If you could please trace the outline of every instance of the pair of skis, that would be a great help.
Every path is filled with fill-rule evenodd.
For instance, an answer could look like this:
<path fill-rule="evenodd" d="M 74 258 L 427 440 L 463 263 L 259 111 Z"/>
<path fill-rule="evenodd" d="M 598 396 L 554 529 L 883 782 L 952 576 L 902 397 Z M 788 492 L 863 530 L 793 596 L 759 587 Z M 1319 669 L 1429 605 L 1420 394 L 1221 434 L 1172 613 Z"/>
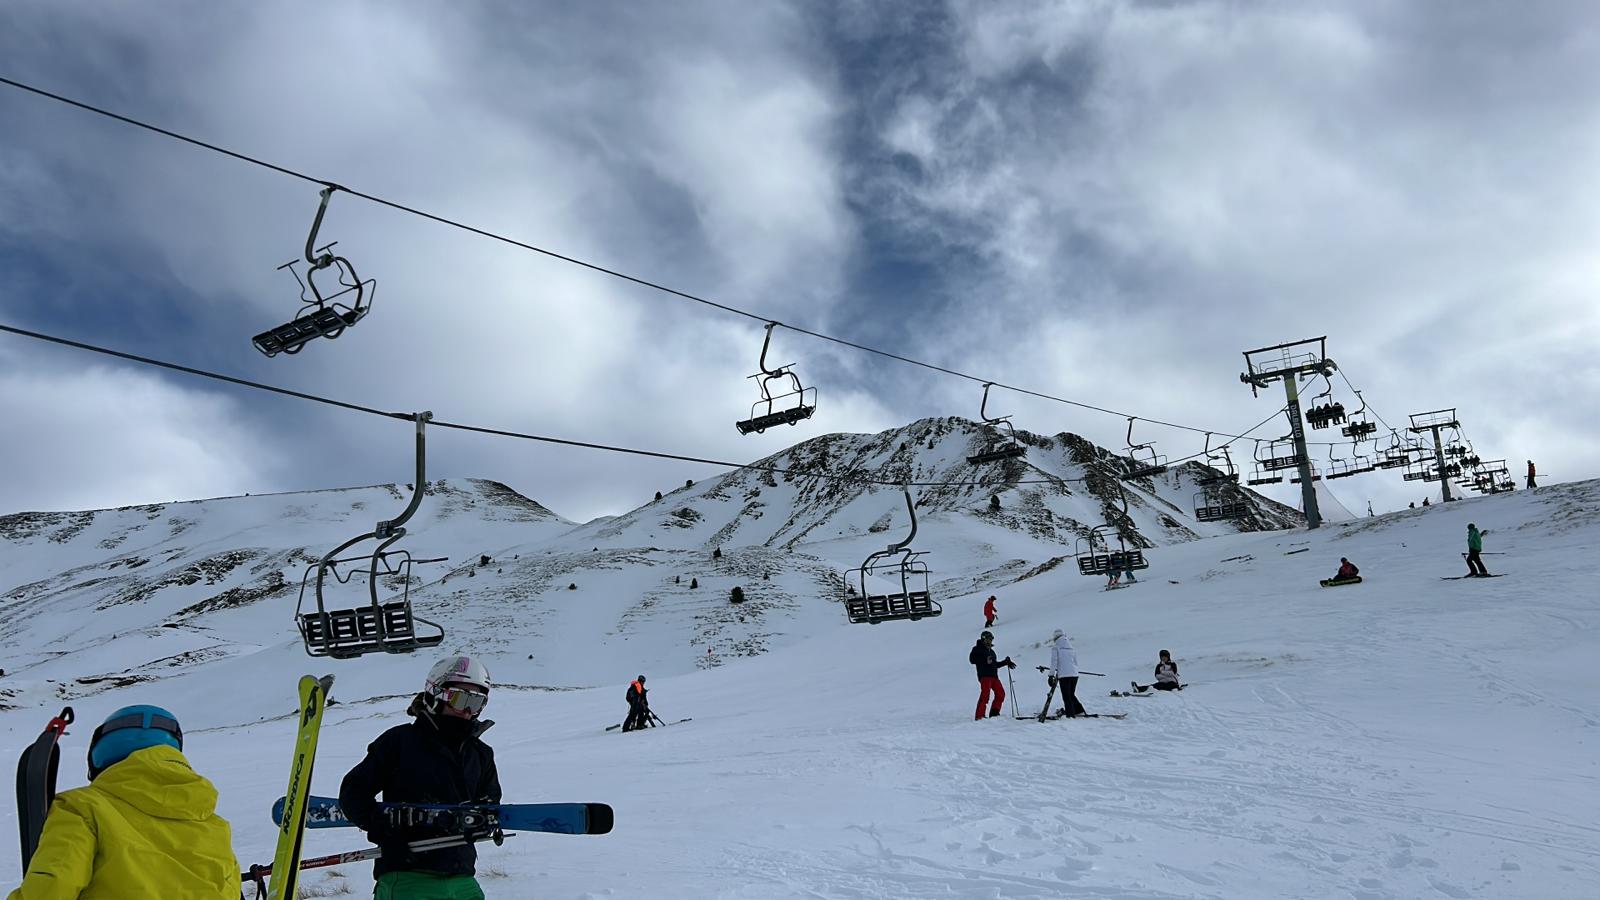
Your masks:
<path fill-rule="evenodd" d="M 643 730 L 644 727 L 662 727 L 671 725 L 680 724 L 692 721 L 692 717 L 685 718 L 670 722 L 663 721 L 654 713 L 650 711 L 646 726 L 642 726 L 633 730 Z M 619 723 L 605 727 L 606 732 L 615 731 L 621 729 L 624 723 Z"/>
<path fill-rule="evenodd" d="M 1031 719 L 1041 723 L 1062 718 L 1106 718 L 1121 719 L 1126 718 L 1126 714 L 1106 714 L 1080 713 L 1075 716 L 1067 716 L 1064 712 L 1054 715 L 1048 713 L 1055 694 L 1056 686 L 1056 681 L 1052 678 L 1048 688 L 1046 701 L 1037 717 L 1031 717 L 1017 716 L 1018 719 Z"/>
<path fill-rule="evenodd" d="M 478 831 L 437 837 L 414 841 L 407 845 L 412 853 L 421 853 L 491 840 L 498 844 L 520 832 L 597 835 L 610 833 L 614 823 L 614 811 L 608 804 L 596 803 L 496 804 L 416 804 L 382 803 L 379 807 L 386 811 L 400 809 L 412 811 L 421 823 L 444 814 L 461 820 L 470 819 L 482 828 Z M 334 798 L 311 796 L 305 802 L 306 827 L 317 829 L 355 827 L 345 816 Z M 376 859 L 384 855 L 381 847 L 370 848 L 302 860 L 298 864 L 298 871 Z M 241 874 L 241 881 L 248 883 L 272 875 L 273 866 L 257 866 Z M 272 808 L 273 821 L 281 827 L 288 801 L 286 796 L 275 802 Z"/>

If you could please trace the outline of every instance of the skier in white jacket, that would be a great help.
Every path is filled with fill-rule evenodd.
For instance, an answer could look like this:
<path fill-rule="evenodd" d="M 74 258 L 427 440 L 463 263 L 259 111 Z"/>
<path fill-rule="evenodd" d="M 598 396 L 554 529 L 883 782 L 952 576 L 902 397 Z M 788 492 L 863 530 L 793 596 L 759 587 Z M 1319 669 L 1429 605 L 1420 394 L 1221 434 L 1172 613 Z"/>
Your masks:
<path fill-rule="evenodd" d="M 1076 653 L 1064 631 L 1058 628 L 1054 631 L 1051 654 L 1050 675 L 1051 684 L 1060 689 L 1063 706 L 1061 716 L 1075 716 L 1087 713 L 1076 697 L 1076 689 L 1079 678 L 1079 673 Z"/>

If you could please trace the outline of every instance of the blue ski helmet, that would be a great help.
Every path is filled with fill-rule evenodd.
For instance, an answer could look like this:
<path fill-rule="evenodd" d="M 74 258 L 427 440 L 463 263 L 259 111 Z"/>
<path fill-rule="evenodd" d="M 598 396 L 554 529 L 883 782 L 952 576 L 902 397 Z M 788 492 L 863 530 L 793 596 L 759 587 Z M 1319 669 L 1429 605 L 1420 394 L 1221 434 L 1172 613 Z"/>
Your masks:
<path fill-rule="evenodd" d="M 91 739 L 88 755 L 89 776 L 91 781 L 107 768 L 125 759 L 135 751 L 161 744 L 182 750 L 182 731 L 174 715 L 161 707 L 150 705 L 136 705 L 117 709 L 95 731 Z"/>

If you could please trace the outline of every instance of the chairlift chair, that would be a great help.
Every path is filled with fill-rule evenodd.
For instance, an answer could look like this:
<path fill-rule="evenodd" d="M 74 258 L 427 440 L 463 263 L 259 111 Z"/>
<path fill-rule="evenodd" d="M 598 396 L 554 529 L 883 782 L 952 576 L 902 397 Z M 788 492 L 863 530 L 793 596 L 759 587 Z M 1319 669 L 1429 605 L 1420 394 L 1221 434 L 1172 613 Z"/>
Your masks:
<path fill-rule="evenodd" d="M 1211 432 L 1206 432 L 1206 446 L 1202 454 L 1213 471 L 1202 475 L 1197 481 L 1198 486 L 1206 487 L 1229 482 L 1236 483 L 1240 480 L 1240 475 L 1231 458 L 1231 454 L 1226 443 L 1213 452 L 1209 447 Z M 1212 464 L 1217 462 L 1219 453 L 1223 464 L 1221 469 Z"/>
<path fill-rule="evenodd" d="M 1103 576 L 1109 574 L 1111 562 L 1110 550 L 1103 536 L 1099 534 L 1100 525 L 1090 531 L 1088 535 L 1077 537 L 1074 550 L 1081 576 Z"/>
<path fill-rule="evenodd" d="M 985 383 L 983 387 L 983 396 L 980 411 L 985 439 L 985 446 L 983 450 L 967 457 L 971 465 L 980 465 L 1020 457 L 1025 454 L 1026 448 L 1017 440 L 1014 428 L 1009 420 L 1009 416 L 993 418 L 987 416 L 986 405 L 992 383 Z M 1006 434 L 999 434 L 1002 426 Z"/>
<path fill-rule="evenodd" d="M 765 334 L 759 362 L 760 372 L 747 377 L 756 380 L 762 398 L 752 405 L 749 418 L 735 423 L 740 434 L 763 433 L 766 429 L 780 425 L 795 425 L 813 415 L 816 409 L 816 387 L 804 387 L 793 370 L 793 363 L 769 370 L 766 361 L 773 329 L 782 323 L 770 322 L 765 326 Z M 780 384 L 780 392 L 775 395 L 773 388 L 775 382 Z"/>
<path fill-rule="evenodd" d="M 329 183 L 321 192 L 321 200 L 304 247 L 304 260 L 308 267 L 303 280 L 296 266 L 301 261 L 296 259 L 279 266 L 279 270 L 288 269 L 299 285 L 301 306 L 299 313 L 289 322 L 256 335 L 251 341 L 259 351 L 269 357 L 282 353 L 291 355 L 300 352 L 308 342 L 316 338 L 336 338 L 367 315 L 375 295 L 375 279 L 362 280 L 348 259 L 331 252 L 337 241 L 318 247 L 316 241 L 331 195 L 338 187 Z M 318 285 L 317 274 L 332 269 L 337 291 L 329 295 Z"/>
<path fill-rule="evenodd" d="M 1349 423 L 1340 430 L 1342 434 L 1357 442 L 1365 439 L 1375 433 L 1377 425 L 1368 418 L 1367 407 L 1361 391 L 1355 391 L 1356 395 L 1361 401 L 1361 407 L 1349 416 Z"/>
<path fill-rule="evenodd" d="M 1208 489 L 1194 494 L 1194 514 L 1197 521 L 1208 522 L 1237 519 L 1245 517 L 1249 511 L 1249 504 L 1241 501 L 1227 499 L 1220 490 L 1212 490 Z"/>
<path fill-rule="evenodd" d="M 1277 471 L 1298 468 L 1302 460 L 1301 456 L 1295 443 L 1289 435 L 1285 437 L 1268 442 L 1268 455 L 1264 458 L 1258 457 L 1258 463 L 1265 469 L 1269 471 Z"/>
<path fill-rule="evenodd" d="M 1431 454 L 1419 453 L 1414 455 L 1408 455 L 1402 474 L 1403 481 L 1427 481 L 1433 469 L 1434 458 Z"/>
<path fill-rule="evenodd" d="M 1251 477 L 1246 480 L 1247 485 L 1256 486 L 1281 483 L 1283 479 L 1282 475 L 1277 474 L 1277 470 L 1266 466 L 1261 457 L 1261 440 L 1255 440 L 1255 449 L 1253 455 L 1255 465 Z"/>
<path fill-rule="evenodd" d="M 1331 397 L 1332 393 L 1331 379 L 1326 369 L 1321 374 L 1325 381 L 1326 387 L 1325 391 L 1313 398 L 1312 404 L 1304 413 L 1305 420 L 1315 429 L 1324 429 L 1336 424 L 1341 424 L 1346 421 L 1345 410 L 1342 403 L 1334 402 L 1319 404 L 1315 401 Z"/>
<path fill-rule="evenodd" d="M 1123 475 L 1123 479 L 1133 479 L 1153 476 L 1166 472 L 1168 468 L 1166 456 L 1157 454 L 1153 447 L 1153 442 L 1135 444 L 1131 438 L 1136 417 L 1129 417 L 1126 441 L 1130 459 L 1134 465 Z"/>
<path fill-rule="evenodd" d="M 1310 481 L 1314 482 L 1321 481 L 1324 477 L 1322 472 L 1313 464 L 1310 468 Z M 1298 484 L 1302 483 L 1302 479 L 1298 473 L 1294 473 L 1289 479 L 1289 483 L 1294 484 Z"/>
<path fill-rule="evenodd" d="M 346 541 L 323 556 L 316 564 L 308 566 L 302 581 L 295 617 L 307 653 L 313 657 L 352 658 L 375 652 L 404 653 L 441 644 L 445 634 L 441 626 L 415 615 L 409 597 L 410 575 L 412 564 L 441 561 L 413 559 L 409 551 L 388 549 L 407 533 L 403 526 L 419 508 L 425 489 L 425 425 L 433 417 L 429 411 L 412 415 L 416 428 L 416 478 L 410 504 L 394 519 L 378 522 L 373 530 Z M 337 565 L 358 560 L 361 556 L 339 557 L 356 544 L 369 539 L 379 542 L 367 558 L 366 572 L 370 602 L 350 609 L 329 609 L 325 594 L 326 576 L 331 573 L 338 584 L 348 583 L 360 570 L 354 568 L 341 575 Z M 399 598 L 382 601 L 379 597 L 379 579 L 397 575 L 404 581 Z M 307 585 L 314 585 L 315 611 L 307 610 Z"/>
<path fill-rule="evenodd" d="M 921 558 L 925 552 L 909 550 L 910 545 L 917 532 L 915 509 L 908 487 L 902 487 L 912 527 L 906 538 L 868 556 L 860 567 L 848 571 L 844 579 L 846 590 L 844 601 L 848 620 L 852 623 L 876 624 L 885 621 L 904 619 L 913 620 L 941 615 L 942 607 L 931 599 L 928 580 L 929 570 Z M 886 573 L 891 580 L 898 579 L 898 590 L 873 590 L 869 584 L 869 576 Z"/>

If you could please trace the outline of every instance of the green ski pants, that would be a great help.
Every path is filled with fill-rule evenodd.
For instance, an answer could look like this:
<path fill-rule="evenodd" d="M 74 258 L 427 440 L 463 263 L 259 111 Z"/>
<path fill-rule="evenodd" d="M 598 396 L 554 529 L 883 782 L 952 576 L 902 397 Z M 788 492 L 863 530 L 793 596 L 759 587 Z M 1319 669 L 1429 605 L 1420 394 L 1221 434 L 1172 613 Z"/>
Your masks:
<path fill-rule="evenodd" d="M 466 875 L 448 876 L 419 872 L 389 872 L 378 877 L 373 900 L 484 900 L 485 895 L 473 876 Z"/>

